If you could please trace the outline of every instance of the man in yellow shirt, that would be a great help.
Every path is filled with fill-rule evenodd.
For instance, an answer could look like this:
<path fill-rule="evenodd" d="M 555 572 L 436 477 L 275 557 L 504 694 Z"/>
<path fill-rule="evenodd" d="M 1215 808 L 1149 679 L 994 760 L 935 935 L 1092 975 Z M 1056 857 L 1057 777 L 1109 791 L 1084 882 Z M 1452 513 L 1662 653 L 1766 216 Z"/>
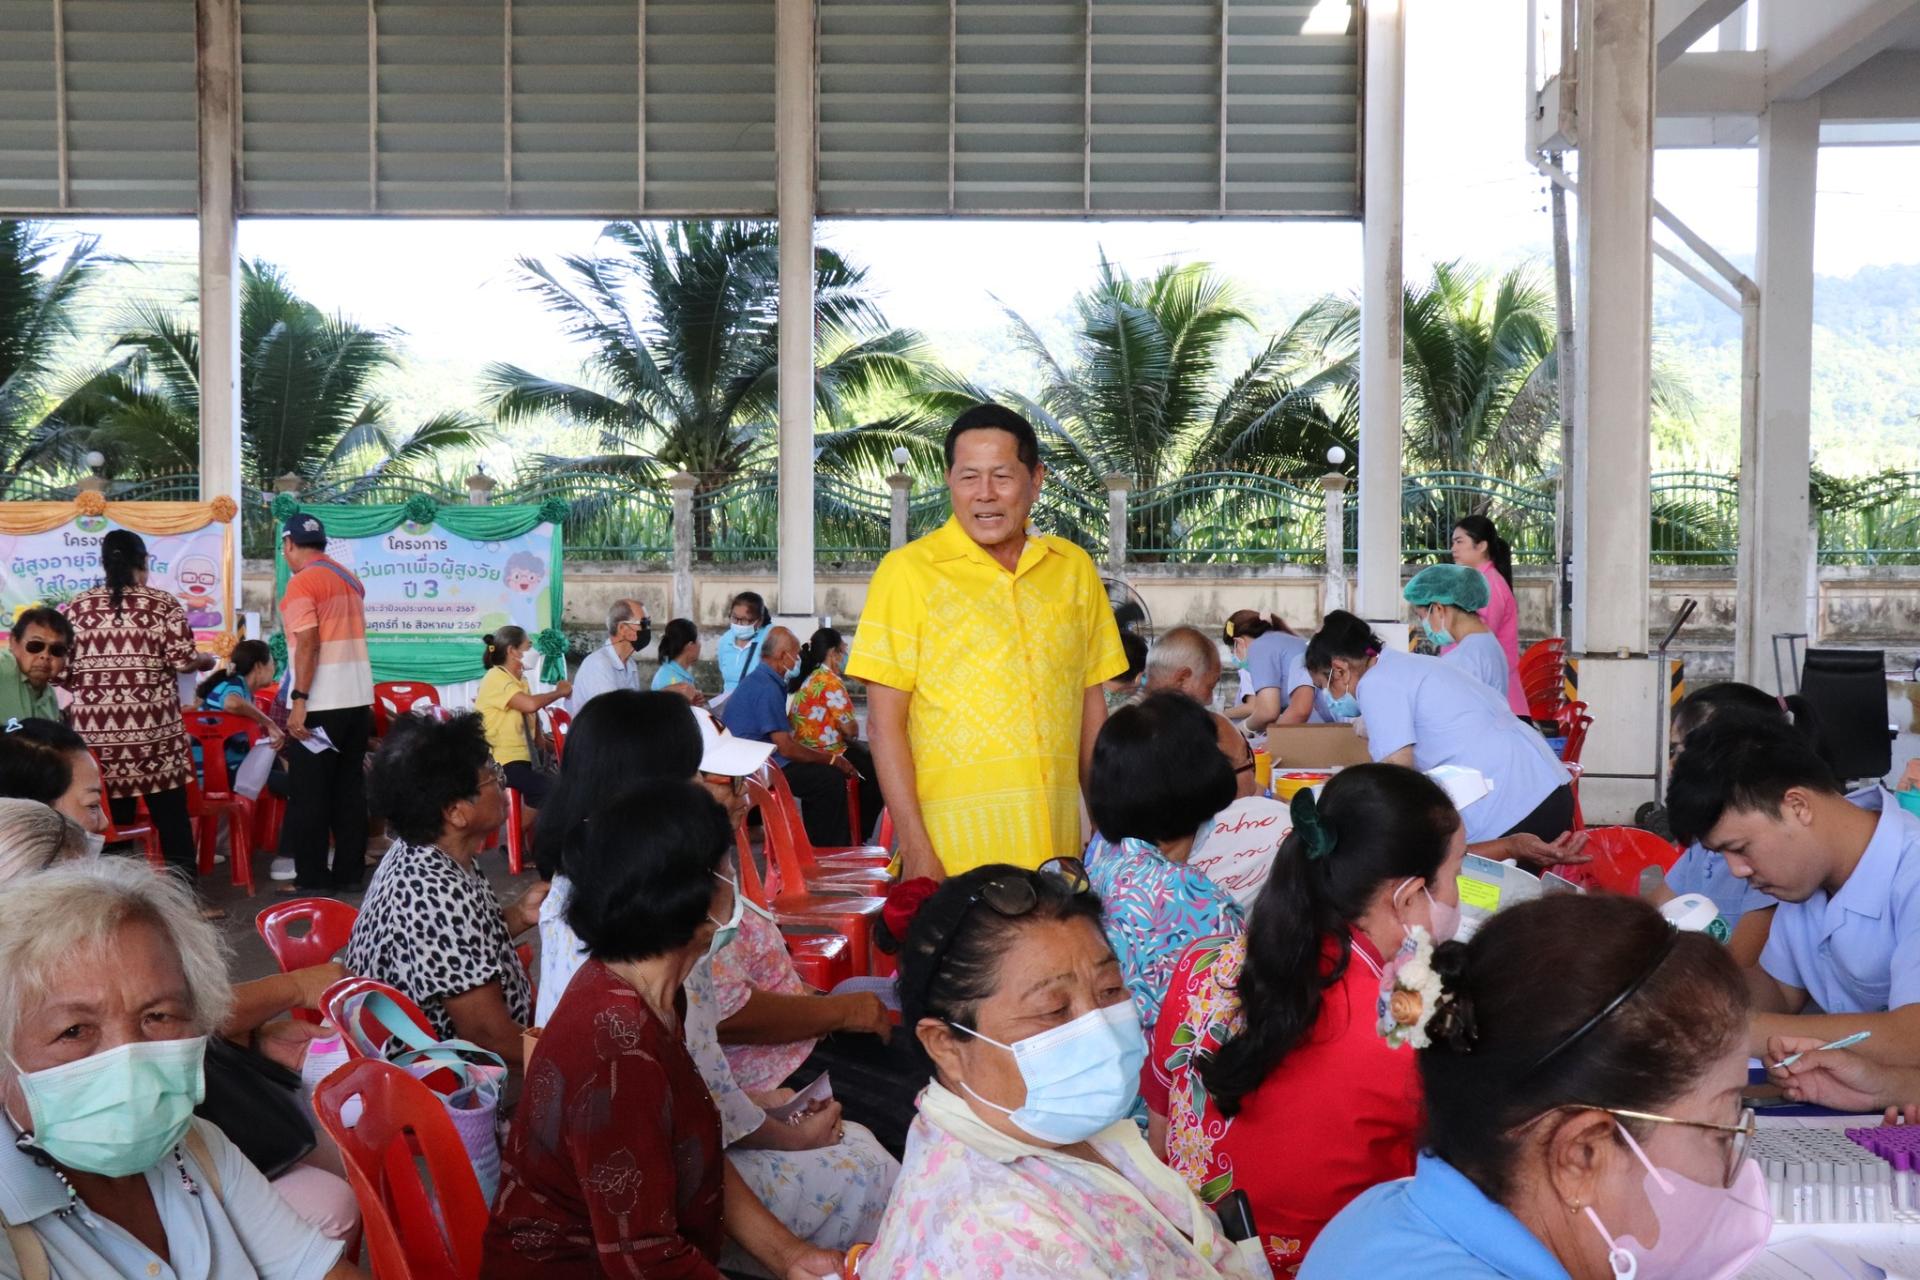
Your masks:
<path fill-rule="evenodd" d="M 1027 520 L 1045 477 L 1032 424 L 1005 406 L 984 403 L 962 412 L 946 435 L 945 455 L 953 515 L 942 528 L 887 555 L 871 583 L 846 672 L 868 686 L 871 748 L 898 839 L 903 877 L 942 877 L 998 861 L 1034 868 L 1048 859 L 1080 852 L 1079 796 L 1094 740 L 1106 718 L 1102 683 L 1127 669 L 1119 635 L 1098 571 L 1086 552 L 1062 538 L 1032 533 Z"/>

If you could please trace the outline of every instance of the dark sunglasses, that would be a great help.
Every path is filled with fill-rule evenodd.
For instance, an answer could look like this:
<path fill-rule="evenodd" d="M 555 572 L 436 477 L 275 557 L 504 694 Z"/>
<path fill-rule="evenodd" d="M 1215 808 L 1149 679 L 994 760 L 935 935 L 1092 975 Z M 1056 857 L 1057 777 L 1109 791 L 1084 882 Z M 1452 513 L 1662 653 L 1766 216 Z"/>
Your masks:
<path fill-rule="evenodd" d="M 928 987 L 937 976 L 953 937 L 958 934 L 975 906 L 984 904 L 1003 917 L 1016 918 L 1032 912 L 1039 903 L 1035 876 L 1048 878 L 1075 896 L 1091 891 L 1091 882 L 1082 860 L 1076 857 L 1059 857 L 1047 861 L 1035 872 L 1011 871 L 987 880 L 975 887 L 947 933 L 939 939 L 931 954 L 927 971 Z"/>
<path fill-rule="evenodd" d="M 61 642 L 48 642 L 35 639 L 23 641 L 23 648 L 29 655 L 37 655 L 43 652 L 49 653 L 53 658 L 64 659 L 69 655 L 70 649 L 68 644 Z"/>

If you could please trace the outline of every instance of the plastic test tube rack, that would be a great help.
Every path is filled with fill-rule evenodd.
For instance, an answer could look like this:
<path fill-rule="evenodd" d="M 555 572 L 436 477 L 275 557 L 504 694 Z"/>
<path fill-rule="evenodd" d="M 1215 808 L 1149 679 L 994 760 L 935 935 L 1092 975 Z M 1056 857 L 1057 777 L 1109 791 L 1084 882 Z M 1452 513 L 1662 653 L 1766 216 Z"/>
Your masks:
<path fill-rule="evenodd" d="M 1920 1173 L 1920 1127 L 1877 1125 L 1844 1130 L 1847 1138 L 1890 1163 L 1897 1172 Z"/>
<path fill-rule="evenodd" d="M 1899 1169 L 1837 1130 L 1768 1128 L 1756 1133 L 1751 1154 L 1763 1167 L 1776 1221 L 1783 1224 L 1893 1224 L 1920 1225 L 1920 1173 Z"/>

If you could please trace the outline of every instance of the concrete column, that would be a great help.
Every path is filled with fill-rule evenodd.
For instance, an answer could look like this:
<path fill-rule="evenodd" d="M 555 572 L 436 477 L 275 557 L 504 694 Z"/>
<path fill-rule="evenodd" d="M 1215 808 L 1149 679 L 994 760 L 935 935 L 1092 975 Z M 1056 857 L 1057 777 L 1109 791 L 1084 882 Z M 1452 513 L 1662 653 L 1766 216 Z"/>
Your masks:
<path fill-rule="evenodd" d="M 1134 479 L 1126 474 L 1117 472 L 1107 475 L 1104 480 L 1108 499 L 1108 537 L 1107 566 L 1117 573 L 1125 568 L 1127 557 L 1128 497 Z"/>
<path fill-rule="evenodd" d="M 200 421 L 199 426 L 200 495 L 203 501 L 224 495 L 244 503 L 241 407 L 240 403 L 239 262 L 237 247 L 238 175 L 238 0 L 196 0 L 198 173 L 198 256 Z M 237 589 L 241 578 L 241 538 L 234 536 L 229 574 Z"/>
<path fill-rule="evenodd" d="M 776 0 L 776 102 L 777 200 L 779 239 L 779 302 L 778 393 L 779 405 L 777 586 L 775 612 L 785 617 L 814 614 L 814 212 L 815 208 L 814 99 L 815 28 L 812 0 Z"/>
<path fill-rule="evenodd" d="M 1405 18 L 1401 0 L 1369 0 L 1365 7 L 1363 279 L 1361 292 L 1360 371 L 1358 586 L 1360 613 L 1368 618 L 1400 616 L 1402 449 L 1403 275 L 1402 265 Z"/>
<path fill-rule="evenodd" d="M 497 486 L 497 481 L 485 473 L 484 468 L 477 466 L 474 474 L 467 478 L 466 483 L 470 506 L 490 505 L 491 493 Z"/>
<path fill-rule="evenodd" d="M 695 536 L 693 504 L 697 478 L 684 470 L 669 478 L 672 500 L 671 537 L 671 617 L 694 619 L 695 604 L 692 566 Z"/>
<path fill-rule="evenodd" d="M 904 546 L 908 540 L 909 514 L 912 480 L 905 472 L 897 472 L 887 477 L 890 493 L 890 527 L 889 546 L 893 550 Z"/>
<path fill-rule="evenodd" d="M 1585 0 L 1580 4 L 1578 99 L 1580 166 L 1576 330 L 1584 344 L 1575 373 L 1575 418 L 1582 426 L 1569 490 L 1573 538 L 1571 651 L 1580 658 L 1580 692 L 1596 716 L 1583 763 L 1582 803 L 1588 822 L 1620 820 L 1652 795 L 1658 762 L 1651 725 L 1665 681 L 1645 655 L 1649 644 L 1650 388 L 1654 46 L 1651 5 L 1611 0 Z"/>
<path fill-rule="evenodd" d="M 1815 210 L 1820 107 L 1816 98 L 1802 101 L 1775 101 L 1761 117 L 1759 144 L 1759 218 L 1755 277 L 1762 293 L 1758 323 L 1758 367 L 1761 371 L 1754 425 L 1741 439 L 1740 549 L 1736 609 L 1735 677 L 1777 692 L 1771 638 L 1775 633 L 1814 632 L 1807 566 L 1815 551 L 1810 530 L 1809 489 Z"/>
<path fill-rule="evenodd" d="M 1322 476 L 1320 483 L 1324 490 L 1325 512 L 1325 546 L 1326 566 L 1322 613 L 1349 608 L 1345 565 L 1344 514 L 1347 477 L 1338 473 L 1330 473 Z"/>

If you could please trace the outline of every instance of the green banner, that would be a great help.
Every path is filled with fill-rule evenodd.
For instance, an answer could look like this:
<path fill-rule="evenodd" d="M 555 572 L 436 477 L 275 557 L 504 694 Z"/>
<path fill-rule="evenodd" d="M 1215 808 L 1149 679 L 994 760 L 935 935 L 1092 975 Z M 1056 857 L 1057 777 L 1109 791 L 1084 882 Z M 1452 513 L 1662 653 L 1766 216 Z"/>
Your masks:
<path fill-rule="evenodd" d="M 504 625 L 523 626 L 542 655 L 542 678 L 552 683 L 565 675 L 562 526 L 569 508 L 559 499 L 536 505 L 442 505 L 422 494 L 400 504 L 366 505 L 303 504 L 283 493 L 272 507 L 277 523 L 297 512 L 312 513 L 326 526 L 329 556 L 358 575 L 364 586 L 370 660 L 375 681 L 416 680 L 442 685 L 478 680 L 482 674 L 482 637 Z M 275 597 L 283 596 L 289 576 L 281 543 L 276 542 Z M 273 640 L 277 660 L 285 666 L 284 637 Z"/>

